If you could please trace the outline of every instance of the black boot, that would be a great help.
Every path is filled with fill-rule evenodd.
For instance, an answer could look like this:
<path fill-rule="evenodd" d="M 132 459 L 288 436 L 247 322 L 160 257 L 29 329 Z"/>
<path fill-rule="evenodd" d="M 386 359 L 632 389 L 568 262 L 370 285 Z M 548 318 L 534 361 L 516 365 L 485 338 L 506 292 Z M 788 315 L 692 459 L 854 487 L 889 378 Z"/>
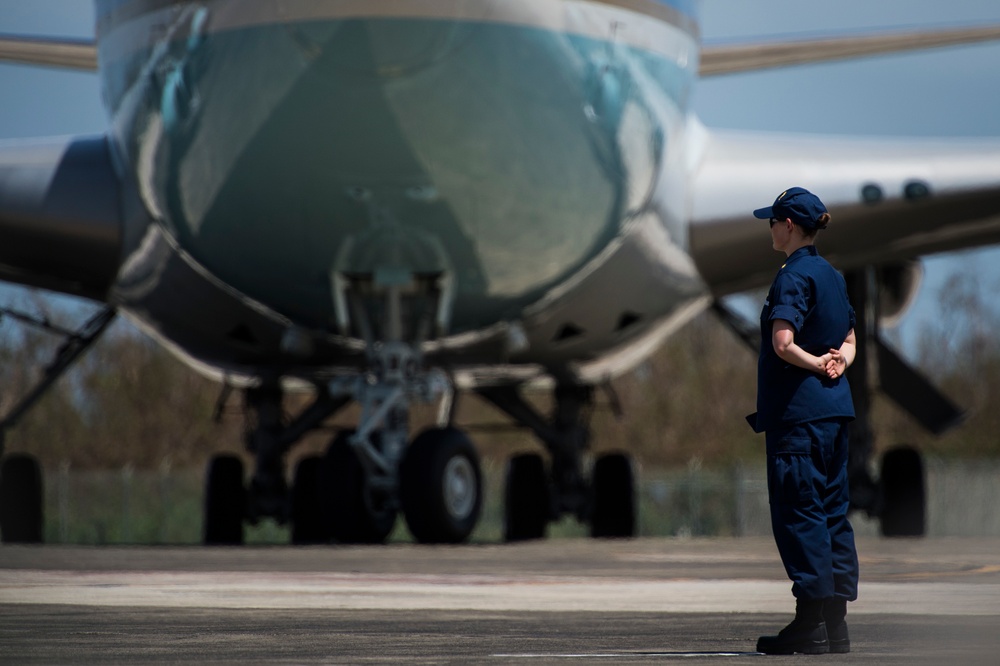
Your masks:
<path fill-rule="evenodd" d="M 824 600 L 823 615 L 827 630 L 830 649 L 829 653 L 850 653 L 850 641 L 846 621 L 847 599 L 835 597 Z"/>
<path fill-rule="evenodd" d="M 758 639 L 756 650 L 767 654 L 791 654 L 795 653 L 812 654 L 824 654 L 830 651 L 826 626 L 823 617 L 823 600 L 815 600 L 797 599 L 796 614 L 792 622 L 779 632 L 777 636 L 763 636 Z"/>

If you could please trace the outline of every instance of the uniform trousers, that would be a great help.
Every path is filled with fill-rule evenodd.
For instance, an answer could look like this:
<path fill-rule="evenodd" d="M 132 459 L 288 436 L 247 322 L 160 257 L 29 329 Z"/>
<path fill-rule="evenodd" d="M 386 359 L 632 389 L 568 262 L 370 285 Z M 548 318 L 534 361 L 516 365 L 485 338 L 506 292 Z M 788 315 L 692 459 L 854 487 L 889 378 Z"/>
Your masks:
<path fill-rule="evenodd" d="M 849 446 L 847 420 L 836 418 L 798 424 L 766 431 L 768 489 L 772 529 L 781 560 L 792 583 L 792 593 L 798 599 L 813 600 L 837 597 L 852 601 L 857 598 L 859 571 L 853 529 L 848 521 L 849 495 L 847 464 Z"/>

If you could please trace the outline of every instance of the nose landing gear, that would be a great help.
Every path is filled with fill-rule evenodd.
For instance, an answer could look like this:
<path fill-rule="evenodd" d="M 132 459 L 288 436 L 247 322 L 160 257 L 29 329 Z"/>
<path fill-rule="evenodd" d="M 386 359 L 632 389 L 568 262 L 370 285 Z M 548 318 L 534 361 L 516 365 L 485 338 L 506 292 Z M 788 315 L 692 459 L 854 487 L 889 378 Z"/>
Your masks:
<path fill-rule="evenodd" d="M 402 463 L 400 478 L 400 495 L 407 525 L 416 539 L 424 543 L 459 543 L 467 540 L 478 520 L 482 502 L 482 481 L 478 455 L 472 443 L 461 431 L 454 428 L 427 429 L 415 438 L 410 446 Z"/>
<path fill-rule="evenodd" d="M 440 370 L 423 368 L 419 342 L 443 320 L 441 284 L 448 284 L 443 276 L 415 276 L 407 282 L 394 273 L 384 285 L 370 275 L 338 275 L 340 312 L 351 316 L 341 322 L 347 332 L 363 337 L 366 344 L 366 368 L 316 383 L 317 400 L 292 423 L 283 423 L 280 386 L 276 380 L 246 392 L 252 424 L 247 436 L 247 448 L 256 458 L 256 467 L 243 501 L 242 473 L 235 459 L 218 459 L 211 466 L 206 493 L 206 543 L 231 543 L 240 541 L 243 518 L 253 521 L 266 517 L 292 524 L 292 540 L 297 543 L 381 543 L 389 536 L 401 511 L 414 537 L 420 542 L 453 543 L 466 540 L 477 523 L 482 503 L 482 482 L 478 456 L 467 436 L 453 427 L 428 429 L 407 445 L 410 403 L 437 401 L 452 391 L 450 379 Z M 356 428 L 335 435 L 324 456 L 300 460 L 290 492 L 284 478 L 284 456 L 297 440 L 342 407 L 356 400 L 362 411 Z"/>

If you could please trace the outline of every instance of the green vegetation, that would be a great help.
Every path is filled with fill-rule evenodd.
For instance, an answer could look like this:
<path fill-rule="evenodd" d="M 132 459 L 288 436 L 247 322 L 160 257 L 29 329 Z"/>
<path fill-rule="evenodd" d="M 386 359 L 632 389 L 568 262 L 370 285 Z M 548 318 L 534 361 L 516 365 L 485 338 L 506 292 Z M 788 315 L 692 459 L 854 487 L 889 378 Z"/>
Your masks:
<path fill-rule="evenodd" d="M 177 470 L 165 466 L 157 470 L 75 470 L 65 467 L 48 471 L 45 487 L 46 543 L 107 544 L 199 544 L 203 535 L 201 511 L 203 472 L 191 469 Z M 639 535 L 712 535 L 757 534 L 766 528 L 766 492 L 762 478 L 749 478 L 739 467 L 723 472 L 694 467 L 666 472 L 640 470 Z M 502 538 L 502 509 L 503 465 L 489 458 L 484 462 L 485 500 L 481 520 L 471 538 L 474 543 L 498 543 Z M 289 529 L 267 520 L 246 529 L 247 542 L 253 544 L 288 544 L 290 537 Z M 550 537 L 586 537 L 588 528 L 569 517 L 549 527 Z M 389 539 L 393 542 L 413 541 L 401 517 Z"/>

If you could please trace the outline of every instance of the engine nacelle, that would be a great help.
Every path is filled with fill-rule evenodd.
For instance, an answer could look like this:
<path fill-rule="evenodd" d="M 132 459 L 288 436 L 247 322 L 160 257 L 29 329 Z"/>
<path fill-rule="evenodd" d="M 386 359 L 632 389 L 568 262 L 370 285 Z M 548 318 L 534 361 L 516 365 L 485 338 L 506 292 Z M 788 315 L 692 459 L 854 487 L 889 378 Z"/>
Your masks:
<path fill-rule="evenodd" d="M 122 237 L 120 184 L 113 166 L 108 142 L 104 135 L 8 142 L 0 146 L 0 238 L 0 279 L 90 298 L 103 300 L 120 266 Z"/>
<path fill-rule="evenodd" d="M 919 290 L 923 277 L 923 264 L 918 260 L 910 260 L 902 262 L 885 264 L 876 267 L 876 278 L 878 286 L 878 299 L 880 323 L 884 326 L 894 326 L 902 318 L 912 305 Z"/>

